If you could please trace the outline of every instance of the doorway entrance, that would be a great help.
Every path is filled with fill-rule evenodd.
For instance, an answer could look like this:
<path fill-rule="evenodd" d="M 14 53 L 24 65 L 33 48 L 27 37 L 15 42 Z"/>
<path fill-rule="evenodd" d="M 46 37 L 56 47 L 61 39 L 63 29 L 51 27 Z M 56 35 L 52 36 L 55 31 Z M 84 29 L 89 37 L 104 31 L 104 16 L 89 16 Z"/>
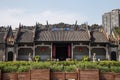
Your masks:
<path fill-rule="evenodd" d="M 115 60 L 116 62 L 116 53 L 117 52 L 113 51 L 111 53 L 111 60 Z"/>
<path fill-rule="evenodd" d="M 8 61 L 13 61 L 13 52 L 8 52 Z"/>
<path fill-rule="evenodd" d="M 54 56 L 57 60 L 58 58 L 60 62 L 61 61 L 67 60 L 66 59 L 71 57 L 71 45 L 67 43 L 57 43 L 53 44 L 54 46 L 53 51 L 54 49 L 54 54 L 55 54 Z"/>
<path fill-rule="evenodd" d="M 57 48 L 56 46 L 56 58 L 60 60 L 61 61 L 66 60 L 67 57 L 68 59 L 68 50 L 67 52 L 68 47 L 63 46 L 62 48 L 62 46 L 58 46 Z"/>

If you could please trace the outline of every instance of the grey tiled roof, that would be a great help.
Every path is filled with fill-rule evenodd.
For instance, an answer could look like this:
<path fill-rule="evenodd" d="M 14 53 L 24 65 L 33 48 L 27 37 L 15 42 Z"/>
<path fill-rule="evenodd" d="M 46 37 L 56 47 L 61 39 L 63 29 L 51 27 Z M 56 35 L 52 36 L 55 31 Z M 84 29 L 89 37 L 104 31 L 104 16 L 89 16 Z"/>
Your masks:
<path fill-rule="evenodd" d="M 87 31 L 42 31 L 38 33 L 37 36 L 36 42 L 37 41 L 89 41 L 89 39 L 90 41 L 89 36 Z"/>
<path fill-rule="evenodd" d="M 100 42 L 104 43 L 109 42 L 109 41 L 106 36 L 103 32 L 94 31 L 93 34 L 94 42 L 99 42 L 102 43 Z"/>
<path fill-rule="evenodd" d="M 17 39 L 17 42 L 33 42 L 34 38 L 33 40 L 33 35 L 32 31 L 21 31 L 21 33 L 20 31 Z"/>
<path fill-rule="evenodd" d="M 5 43 L 4 36 L 5 36 L 5 32 L 0 32 L 0 43 Z"/>

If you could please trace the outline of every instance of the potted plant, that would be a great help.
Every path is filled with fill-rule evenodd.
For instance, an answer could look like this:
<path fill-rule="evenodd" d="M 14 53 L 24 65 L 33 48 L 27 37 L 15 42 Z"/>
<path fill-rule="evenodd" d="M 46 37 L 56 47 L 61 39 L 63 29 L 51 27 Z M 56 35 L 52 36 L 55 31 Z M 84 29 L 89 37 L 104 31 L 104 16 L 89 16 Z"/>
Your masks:
<path fill-rule="evenodd" d="M 37 63 L 40 59 L 40 56 L 38 55 L 35 56 L 35 60 Z"/>
<path fill-rule="evenodd" d="M 100 76 L 101 74 L 101 78 L 108 80 L 120 80 L 120 67 L 118 66 L 111 66 L 108 68 L 109 70 L 102 72 L 101 72 Z"/>
<path fill-rule="evenodd" d="M 114 72 L 115 80 L 120 80 L 120 67 L 118 66 L 112 66 L 111 69 L 112 72 Z"/>
<path fill-rule="evenodd" d="M 77 80 L 78 79 L 78 75 L 76 66 L 75 65 L 72 65 L 68 66 L 64 66 L 65 75 L 65 79 L 73 79 Z"/>
<path fill-rule="evenodd" d="M 88 56 L 83 56 L 82 61 L 89 61 L 90 60 Z"/>
<path fill-rule="evenodd" d="M 114 80 L 114 72 L 111 68 L 111 66 L 115 63 L 112 62 L 111 64 L 111 61 L 101 61 L 98 66 L 98 68 L 100 71 L 100 80 Z"/>
<path fill-rule="evenodd" d="M 78 69 L 78 78 L 81 80 L 89 80 L 87 79 L 92 80 L 99 80 L 99 70 L 97 68 L 97 63 L 93 62 L 87 62 L 83 61 L 85 62 L 81 62 L 76 65 Z M 95 75 L 95 76 L 94 77 L 94 75 Z"/>
<path fill-rule="evenodd" d="M 32 79 L 45 80 L 50 80 L 50 62 L 36 62 L 32 64 L 31 67 L 32 68 L 30 72 L 31 72 L 31 76 L 30 74 L 31 78 Z"/>
<path fill-rule="evenodd" d="M 51 73 L 51 80 L 65 80 L 65 72 L 63 70 L 63 65 L 57 65 L 60 63 L 55 63 L 57 64 L 53 64 L 51 68 L 52 72 Z"/>
<path fill-rule="evenodd" d="M 18 80 L 30 80 L 30 66 L 20 66 L 18 69 Z"/>
<path fill-rule="evenodd" d="M 7 65 L 9 66 L 4 66 L 3 70 L 2 79 L 3 80 L 17 80 L 17 72 L 16 74 L 17 70 L 17 66 L 13 66 Z"/>

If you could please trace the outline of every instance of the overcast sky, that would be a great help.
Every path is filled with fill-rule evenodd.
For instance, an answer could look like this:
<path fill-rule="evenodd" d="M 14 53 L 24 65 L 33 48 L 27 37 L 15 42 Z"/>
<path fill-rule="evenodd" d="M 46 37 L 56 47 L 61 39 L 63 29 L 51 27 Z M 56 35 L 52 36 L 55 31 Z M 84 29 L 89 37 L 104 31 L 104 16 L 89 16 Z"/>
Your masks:
<path fill-rule="evenodd" d="M 106 12 L 108 12 L 112 10 L 113 9 L 120 9 L 120 0 L 0 0 L 0 26 L 4 26 L 11 25 L 12 27 L 13 28 L 18 27 L 19 23 L 23 24 L 24 25 L 35 25 L 36 22 L 43 23 L 41 24 L 46 24 L 47 19 L 50 25 L 51 24 L 63 22 L 66 23 L 74 24 L 77 19 L 79 25 L 80 24 L 87 22 L 91 25 L 92 24 L 102 24 L 102 15 Z"/>

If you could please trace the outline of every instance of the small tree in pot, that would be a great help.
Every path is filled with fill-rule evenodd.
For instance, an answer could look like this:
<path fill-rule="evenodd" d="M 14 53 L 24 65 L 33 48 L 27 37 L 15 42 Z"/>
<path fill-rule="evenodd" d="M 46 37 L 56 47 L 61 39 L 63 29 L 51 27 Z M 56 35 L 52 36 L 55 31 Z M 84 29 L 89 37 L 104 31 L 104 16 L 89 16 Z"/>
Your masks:
<path fill-rule="evenodd" d="M 37 63 L 40 59 L 40 56 L 38 55 L 35 56 L 35 60 Z"/>

